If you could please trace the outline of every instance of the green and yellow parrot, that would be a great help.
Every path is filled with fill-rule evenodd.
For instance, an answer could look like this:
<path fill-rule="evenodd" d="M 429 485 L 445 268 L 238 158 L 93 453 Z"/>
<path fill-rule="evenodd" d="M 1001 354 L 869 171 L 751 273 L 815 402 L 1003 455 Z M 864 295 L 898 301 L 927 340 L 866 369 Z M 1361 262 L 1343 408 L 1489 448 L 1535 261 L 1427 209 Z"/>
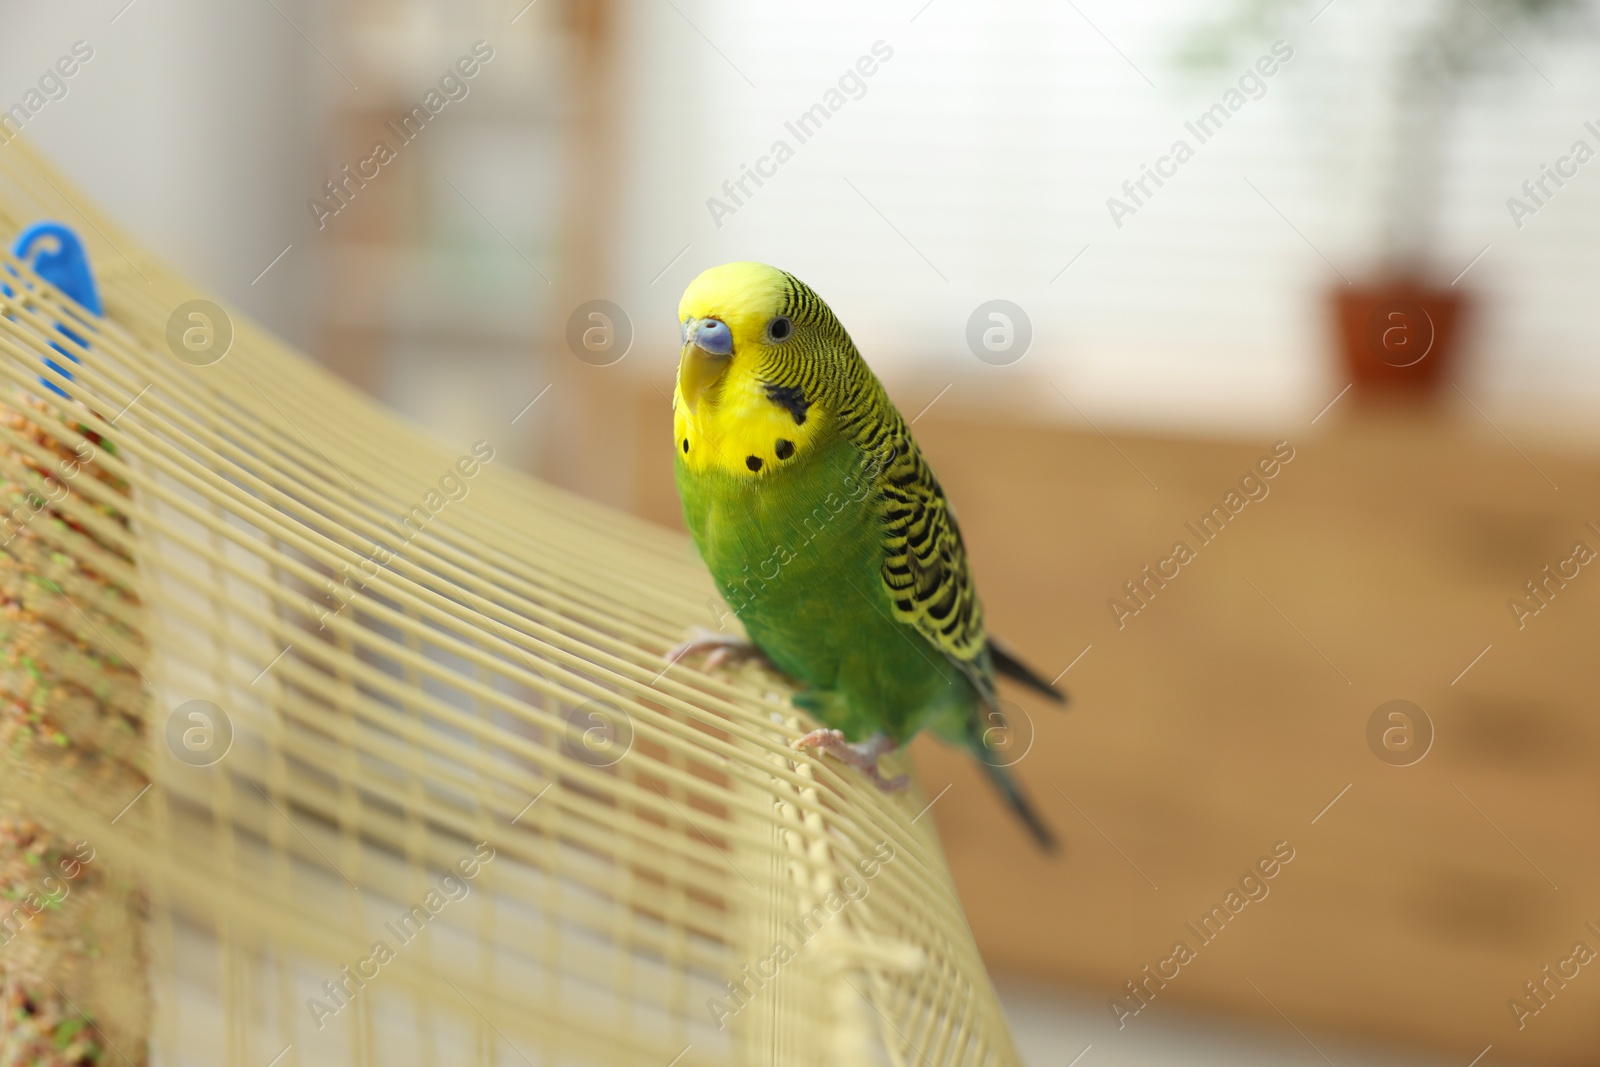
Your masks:
<path fill-rule="evenodd" d="M 829 307 L 814 291 L 788 273 L 759 263 L 730 263 L 704 271 L 687 288 L 678 307 L 683 341 L 674 400 L 676 479 L 688 527 L 721 592 L 762 654 L 798 684 L 794 702 L 826 725 L 796 740 L 796 748 L 816 747 L 862 770 L 886 790 L 904 786 L 879 774 L 877 759 L 927 727 L 945 741 L 968 748 L 1042 847 L 1055 842 L 990 745 L 990 729 L 1003 722 L 995 695 L 997 670 L 1061 702 L 1065 698 L 989 638 L 955 518 L 907 425 Z M 733 641 L 703 632 L 668 655 L 711 649 L 721 659 Z"/>

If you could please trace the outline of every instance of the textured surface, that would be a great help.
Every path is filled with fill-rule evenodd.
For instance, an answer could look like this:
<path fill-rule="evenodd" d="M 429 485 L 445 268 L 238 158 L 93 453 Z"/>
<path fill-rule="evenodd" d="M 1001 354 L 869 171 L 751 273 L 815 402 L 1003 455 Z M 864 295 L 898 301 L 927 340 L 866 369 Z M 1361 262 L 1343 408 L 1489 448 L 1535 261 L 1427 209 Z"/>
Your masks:
<path fill-rule="evenodd" d="M 127 567 L 133 562 L 95 529 L 124 530 L 126 521 L 117 505 L 128 486 L 97 467 L 97 454 L 112 447 L 75 418 L 66 424 L 42 402 L 17 399 L 0 407 L 8 442 L 0 445 L 0 537 L 0 773 L 14 783 L 0 804 L 0 967 L 5 1031 L 0 1043 L 0 1066 L 51 1067 L 127 1053 L 127 1063 L 143 1064 L 149 1029 L 143 894 L 128 873 L 97 864 L 93 841 L 56 823 L 49 808 L 19 799 L 18 789 L 48 778 L 68 787 L 102 820 L 114 819 L 121 805 L 148 785 L 140 664 L 147 655 L 137 628 L 141 614 L 137 596 L 96 564 L 105 558 Z M 106 494 L 88 526 L 75 524 L 56 508 L 76 479 L 96 480 Z M 82 546 L 77 556 L 53 548 L 64 540 Z M 104 614 L 97 624 L 81 606 Z"/>

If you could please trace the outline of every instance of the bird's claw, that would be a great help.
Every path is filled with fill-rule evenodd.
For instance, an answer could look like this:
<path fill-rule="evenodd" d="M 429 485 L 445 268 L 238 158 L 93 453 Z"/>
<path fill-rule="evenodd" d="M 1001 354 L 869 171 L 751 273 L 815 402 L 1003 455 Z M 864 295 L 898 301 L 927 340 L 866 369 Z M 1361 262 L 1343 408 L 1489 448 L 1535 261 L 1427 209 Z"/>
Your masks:
<path fill-rule="evenodd" d="M 687 655 L 705 653 L 704 669 L 711 670 L 721 666 L 753 661 L 765 661 L 765 655 L 747 639 L 733 634 L 723 633 L 696 626 L 692 627 L 687 638 L 667 651 L 662 658 L 669 664 L 676 663 Z"/>
<path fill-rule="evenodd" d="M 835 729 L 819 728 L 803 735 L 791 743 L 791 747 L 800 750 L 815 748 L 832 755 L 839 760 L 864 772 L 883 792 L 892 793 L 905 789 L 909 783 L 909 776 L 903 774 L 887 779 L 878 768 L 878 759 L 897 746 L 884 735 L 877 735 L 862 743 L 854 744 L 848 742 L 842 732 Z"/>

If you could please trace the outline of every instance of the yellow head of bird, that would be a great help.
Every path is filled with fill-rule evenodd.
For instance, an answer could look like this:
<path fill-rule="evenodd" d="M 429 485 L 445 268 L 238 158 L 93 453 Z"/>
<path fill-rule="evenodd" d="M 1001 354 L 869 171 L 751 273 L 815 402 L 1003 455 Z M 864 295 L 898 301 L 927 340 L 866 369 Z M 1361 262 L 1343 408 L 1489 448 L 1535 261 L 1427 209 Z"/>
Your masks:
<path fill-rule="evenodd" d="M 678 306 L 683 343 L 678 371 L 677 399 L 691 416 L 707 395 L 714 395 L 716 387 L 736 360 L 760 360 L 768 347 L 784 342 L 793 334 L 794 324 L 781 313 L 792 280 L 784 272 L 762 263 L 734 262 L 705 270 L 689 284 Z"/>

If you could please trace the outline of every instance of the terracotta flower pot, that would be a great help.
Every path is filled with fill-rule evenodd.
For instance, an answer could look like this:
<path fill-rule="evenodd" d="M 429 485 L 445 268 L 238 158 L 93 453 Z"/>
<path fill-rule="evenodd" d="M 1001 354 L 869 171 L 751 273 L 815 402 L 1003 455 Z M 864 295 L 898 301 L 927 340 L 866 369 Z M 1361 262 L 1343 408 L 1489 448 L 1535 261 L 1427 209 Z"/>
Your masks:
<path fill-rule="evenodd" d="M 1457 370 L 1461 324 L 1471 301 L 1462 291 L 1406 280 L 1336 287 L 1331 293 L 1343 368 L 1360 394 L 1430 396 L 1445 388 Z"/>

